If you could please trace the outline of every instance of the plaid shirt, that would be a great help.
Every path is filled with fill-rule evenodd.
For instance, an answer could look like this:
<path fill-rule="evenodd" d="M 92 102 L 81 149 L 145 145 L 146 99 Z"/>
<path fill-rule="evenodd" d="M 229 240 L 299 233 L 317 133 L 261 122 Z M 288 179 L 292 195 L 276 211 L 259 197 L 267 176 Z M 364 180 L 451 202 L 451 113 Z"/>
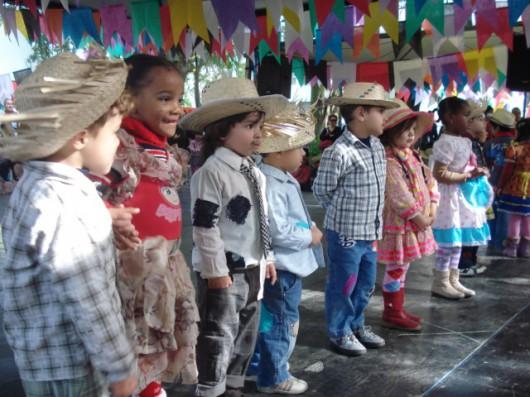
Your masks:
<path fill-rule="evenodd" d="M 314 196 L 326 210 L 325 223 L 325 228 L 333 230 L 347 238 L 357 240 L 379 240 L 382 236 L 382 216 L 384 201 L 386 173 L 386 160 L 384 147 L 376 137 L 370 137 L 370 147 L 366 145 L 350 132 L 346 130 L 335 143 L 324 151 L 313 187 Z"/>
<path fill-rule="evenodd" d="M 36 161 L 27 163 L 23 175 L 12 195 L 6 216 L 3 221 L 3 237 L 6 250 L 6 257 L 0 268 L 5 333 L 9 344 L 13 350 L 21 378 L 30 381 L 68 380 L 88 375 L 96 368 L 110 383 L 127 378 L 134 371 L 135 357 L 126 335 L 121 312 L 121 304 L 116 285 L 116 266 L 112 235 L 111 219 L 93 184 L 79 170 L 57 163 Z"/>

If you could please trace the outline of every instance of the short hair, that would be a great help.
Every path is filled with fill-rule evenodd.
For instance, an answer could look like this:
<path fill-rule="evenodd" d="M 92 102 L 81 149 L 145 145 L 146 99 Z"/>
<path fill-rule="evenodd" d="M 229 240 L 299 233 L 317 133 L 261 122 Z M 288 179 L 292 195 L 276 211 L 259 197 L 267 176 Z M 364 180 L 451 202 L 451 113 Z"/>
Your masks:
<path fill-rule="evenodd" d="M 388 129 L 385 129 L 383 133 L 379 138 L 381 142 L 384 146 L 393 146 L 396 139 L 413 125 L 417 118 L 418 117 L 414 117 L 406 120 Z"/>
<path fill-rule="evenodd" d="M 140 89 L 144 87 L 147 83 L 146 81 L 149 74 L 152 70 L 159 67 L 168 70 L 174 70 L 184 79 L 185 75 L 181 68 L 176 64 L 161 56 L 156 56 L 144 54 L 135 54 L 125 60 L 126 64 L 130 66 L 130 68 L 126 82 L 126 88 L 134 95 L 136 95 Z"/>
<path fill-rule="evenodd" d="M 451 96 L 453 97 L 448 97 L 444 99 L 439 103 L 438 110 L 439 117 L 442 122 L 446 124 L 446 119 L 449 114 L 456 114 L 462 111 L 464 108 L 469 107 L 468 103 L 464 100 L 455 96 Z"/>

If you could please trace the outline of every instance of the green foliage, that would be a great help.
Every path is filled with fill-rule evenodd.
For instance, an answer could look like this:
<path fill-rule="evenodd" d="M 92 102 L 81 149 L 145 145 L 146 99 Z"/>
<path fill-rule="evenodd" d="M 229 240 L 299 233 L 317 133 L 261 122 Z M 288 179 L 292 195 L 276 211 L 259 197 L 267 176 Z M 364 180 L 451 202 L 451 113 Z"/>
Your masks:
<path fill-rule="evenodd" d="M 27 64 L 40 64 L 44 60 L 57 55 L 61 53 L 66 51 L 73 52 L 75 51 L 75 47 L 69 38 L 65 40 L 62 45 L 60 45 L 51 43 L 45 35 L 41 34 L 38 40 L 34 41 L 31 46 L 32 48 L 32 53 L 27 60 Z"/>

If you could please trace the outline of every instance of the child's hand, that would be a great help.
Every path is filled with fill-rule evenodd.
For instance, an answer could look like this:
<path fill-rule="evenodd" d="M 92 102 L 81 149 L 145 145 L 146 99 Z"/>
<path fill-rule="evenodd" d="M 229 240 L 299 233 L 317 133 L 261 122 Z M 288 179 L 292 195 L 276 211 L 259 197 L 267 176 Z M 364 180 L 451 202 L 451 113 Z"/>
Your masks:
<path fill-rule="evenodd" d="M 430 216 L 433 220 L 433 223 L 436 216 L 437 208 L 437 204 L 433 203 L 431 203 L 429 209 L 429 218 Z"/>
<path fill-rule="evenodd" d="M 136 378 L 131 376 L 127 379 L 110 384 L 111 393 L 113 397 L 130 397 L 133 393 L 136 387 L 137 383 Z"/>
<path fill-rule="evenodd" d="M 124 207 L 122 204 L 114 208 L 109 208 L 110 216 L 111 214 L 113 228 L 115 237 L 115 244 L 119 250 L 135 249 L 141 242 L 138 236 L 138 232 L 132 222 L 133 215 L 141 211 L 137 208 Z"/>
<path fill-rule="evenodd" d="M 323 237 L 323 234 L 319 228 L 314 224 L 313 224 L 311 228 L 312 239 L 311 242 L 312 245 L 316 245 L 320 243 Z"/>
<path fill-rule="evenodd" d="M 273 262 L 269 262 L 268 264 L 267 262 L 266 274 L 266 278 L 270 280 L 271 284 L 274 285 L 277 279 L 277 275 L 274 263 Z"/>
<path fill-rule="evenodd" d="M 232 283 L 232 278 L 228 275 L 226 276 L 225 276 L 213 278 L 208 279 L 208 288 L 211 289 L 222 289 L 231 287 Z"/>
<path fill-rule="evenodd" d="M 489 171 L 487 168 L 481 167 L 477 167 L 471 171 L 471 179 L 477 178 L 481 176 L 489 176 Z"/>
<path fill-rule="evenodd" d="M 425 230 L 428 227 L 433 224 L 433 218 L 429 216 L 426 216 L 420 213 L 410 220 L 418 227 L 418 229 L 421 231 Z"/>

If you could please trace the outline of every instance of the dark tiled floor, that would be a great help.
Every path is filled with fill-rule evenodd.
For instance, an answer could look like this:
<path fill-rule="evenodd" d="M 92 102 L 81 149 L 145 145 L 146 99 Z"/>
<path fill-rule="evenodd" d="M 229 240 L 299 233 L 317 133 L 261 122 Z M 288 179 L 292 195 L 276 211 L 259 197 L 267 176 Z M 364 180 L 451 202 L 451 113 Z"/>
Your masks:
<path fill-rule="evenodd" d="M 328 349 L 323 308 L 324 300 L 323 294 L 326 271 L 322 270 L 305 279 L 301 311 L 301 328 L 296 350 L 290 362 L 293 374 L 309 381 L 310 388 L 306 395 L 315 396 L 394 396 L 398 397 L 427 395 L 439 397 L 508 396 L 530 396 L 530 307 L 530 261 L 508 260 L 500 257 L 482 256 L 481 261 L 488 265 L 488 272 L 474 279 L 464 279 L 464 284 L 477 290 L 476 298 L 455 302 L 430 297 L 432 258 L 413 264 L 409 273 L 407 284 L 408 309 L 424 318 L 424 331 L 416 335 L 381 328 L 382 297 L 378 289 L 367 311 L 367 324 L 387 339 L 387 346 L 358 358 L 350 358 L 337 355 Z M 0 396 L 18 397 L 22 395 L 11 353 L 0 334 Z M 323 213 L 310 194 L 305 197 L 315 220 L 321 225 Z M 191 245 L 188 224 L 184 231 L 183 252 L 188 255 Z M 185 388 L 176 386 L 168 390 L 168 396 L 187 396 Z M 253 384 L 247 383 L 247 396 L 258 395 Z M 378 286 L 382 276 L 382 267 L 379 267 Z M 182 202 L 186 204 L 186 194 Z"/>

